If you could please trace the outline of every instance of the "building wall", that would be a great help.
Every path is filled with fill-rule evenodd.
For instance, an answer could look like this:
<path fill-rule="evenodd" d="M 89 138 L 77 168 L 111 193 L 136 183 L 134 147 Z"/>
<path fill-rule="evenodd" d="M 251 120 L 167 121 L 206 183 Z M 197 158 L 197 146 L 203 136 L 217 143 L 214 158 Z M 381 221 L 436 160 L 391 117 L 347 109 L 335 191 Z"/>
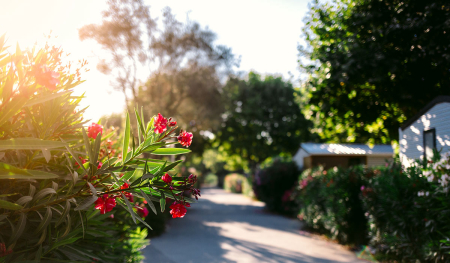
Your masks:
<path fill-rule="evenodd" d="M 450 151 L 450 103 L 445 102 L 436 105 L 433 107 L 426 113 L 419 118 L 412 124 L 403 131 L 400 129 L 399 133 L 400 153 L 399 152 L 400 160 L 404 166 L 410 166 L 411 162 L 417 159 L 423 159 L 424 154 L 423 141 L 423 131 L 433 128 L 436 128 L 436 145 L 438 152 L 440 149 L 442 153 Z"/>
<path fill-rule="evenodd" d="M 304 158 L 308 156 L 309 155 L 304 149 L 300 148 L 296 154 L 294 155 L 293 159 L 296 163 L 299 168 L 301 169 L 305 166 L 304 162 Z"/>
<path fill-rule="evenodd" d="M 362 164 L 366 164 L 366 156 L 357 155 L 357 156 L 347 156 L 331 155 L 333 156 L 328 155 L 322 156 L 319 155 L 315 156 L 311 156 L 312 161 L 310 166 L 315 167 L 320 165 L 324 166 L 325 169 L 329 169 L 336 166 L 339 167 L 347 168 L 349 165 L 350 159 L 359 159 L 360 163 Z"/>
<path fill-rule="evenodd" d="M 367 165 L 368 167 L 385 166 L 386 162 L 386 161 L 390 162 L 394 159 L 393 158 L 392 156 L 367 156 Z"/>

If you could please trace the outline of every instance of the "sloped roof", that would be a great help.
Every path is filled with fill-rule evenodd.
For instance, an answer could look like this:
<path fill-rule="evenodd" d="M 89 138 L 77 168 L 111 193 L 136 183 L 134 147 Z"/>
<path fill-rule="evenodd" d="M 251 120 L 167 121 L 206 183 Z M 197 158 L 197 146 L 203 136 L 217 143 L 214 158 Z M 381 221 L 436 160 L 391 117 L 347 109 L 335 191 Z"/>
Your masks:
<path fill-rule="evenodd" d="M 375 145 L 371 149 L 368 145 L 362 144 L 331 144 L 309 143 L 302 143 L 300 147 L 308 153 L 312 155 L 393 155 L 394 153 L 393 147 L 390 145 Z"/>
<path fill-rule="evenodd" d="M 406 121 L 405 121 L 401 127 L 401 130 L 405 130 L 407 128 L 423 115 L 429 110 L 436 105 L 440 103 L 450 103 L 450 96 L 446 96 L 442 95 L 437 97 L 423 108 L 415 115 Z"/>

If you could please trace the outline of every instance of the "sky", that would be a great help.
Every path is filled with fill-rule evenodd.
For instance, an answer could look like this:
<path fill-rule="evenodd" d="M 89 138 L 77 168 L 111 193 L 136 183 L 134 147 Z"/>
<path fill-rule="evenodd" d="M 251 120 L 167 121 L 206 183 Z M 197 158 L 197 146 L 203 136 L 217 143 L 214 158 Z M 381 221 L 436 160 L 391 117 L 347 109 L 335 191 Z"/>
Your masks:
<path fill-rule="evenodd" d="M 241 57 L 240 71 L 255 71 L 261 74 L 276 74 L 281 75 L 287 80 L 293 76 L 294 80 L 299 77 L 297 44 L 305 44 L 302 35 L 303 19 L 308 10 L 308 0 L 229 0 L 225 2 L 201 0 L 167 0 L 163 1 L 145 0 L 146 4 L 151 6 L 150 12 L 153 17 L 161 17 L 161 11 L 165 6 L 169 6 L 178 19 L 184 21 L 189 13 L 189 19 L 199 22 L 202 27 L 208 27 L 218 35 L 217 44 L 225 45 L 232 48 L 233 53 Z M 102 55 L 102 49 L 93 41 L 80 41 L 78 37 L 78 29 L 84 25 L 101 22 L 102 12 L 107 6 L 105 0 L 0 0 L 0 35 L 6 34 L 9 45 L 14 46 L 17 41 L 22 49 L 32 47 L 34 43 L 45 44 L 44 34 L 50 34 L 55 37 L 50 43 L 61 47 L 67 52 L 71 54 L 69 58 L 74 61 L 85 59 L 89 61 L 89 72 L 83 73 L 82 78 L 87 81 L 75 88 L 75 94 L 85 93 L 86 98 L 82 101 L 82 106 L 89 106 L 85 114 L 85 118 L 97 121 L 101 116 L 124 111 L 124 99 L 122 93 L 113 90 L 111 84 L 112 77 L 100 73 L 96 68 L 98 60 Z"/>

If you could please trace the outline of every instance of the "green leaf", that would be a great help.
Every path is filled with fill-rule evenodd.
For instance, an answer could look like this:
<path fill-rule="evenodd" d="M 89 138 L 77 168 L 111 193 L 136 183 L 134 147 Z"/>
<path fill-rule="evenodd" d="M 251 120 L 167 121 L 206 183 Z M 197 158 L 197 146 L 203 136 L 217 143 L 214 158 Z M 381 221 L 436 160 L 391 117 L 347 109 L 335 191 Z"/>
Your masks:
<path fill-rule="evenodd" d="M 121 193 L 122 197 L 124 200 L 132 217 L 134 223 L 136 224 L 136 220 L 134 212 L 130 203 L 126 197 L 123 193 Z"/>
<path fill-rule="evenodd" d="M 169 171 L 175 167 L 182 162 L 182 160 L 178 160 L 178 161 L 172 163 L 162 169 L 162 172 L 166 172 Z"/>
<path fill-rule="evenodd" d="M 27 150 L 34 150 L 49 149 L 63 147 L 68 146 L 64 142 L 45 140 L 40 139 L 36 138 L 13 138 L 15 139 L 5 140 L 1 140 L 0 143 L 0 149 L 4 149 Z"/>
<path fill-rule="evenodd" d="M 95 139 L 93 155 L 93 164 L 95 167 L 97 163 L 100 150 L 101 140 L 102 135 L 103 134 L 99 133 L 97 134 L 97 138 Z"/>
<path fill-rule="evenodd" d="M 10 239 L 8 243 L 14 243 L 22 234 L 25 228 L 26 222 L 26 215 L 25 213 L 21 213 L 17 224 L 15 228 L 15 230 Z"/>
<path fill-rule="evenodd" d="M 23 209 L 23 207 L 22 206 L 15 203 L 12 203 L 4 200 L 0 200 L 0 208 L 6 209 L 9 210 L 16 210 Z"/>
<path fill-rule="evenodd" d="M 161 192 L 160 204 L 161 208 L 161 212 L 164 212 L 166 204 L 165 196 L 164 193 Z"/>
<path fill-rule="evenodd" d="M 35 233 L 38 233 L 42 230 L 46 228 L 52 218 L 52 211 L 50 206 L 47 206 L 47 210 L 42 221 L 40 223 L 38 227 L 36 228 Z"/>
<path fill-rule="evenodd" d="M 183 154 L 191 152 L 189 149 L 177 148 L 161 148 L 157 149 L 150 153 L 157 155 L 176 155 Z"/>
<path fill-rule="evenodd" d="M 126 120 L 126 125 L 124 135 L 122 153 L 122 164 L 124 164 L 126 159 L 128 150 L 130 135 L 130 120 L 128 112 L 127 111 Z"/>
<path fill-rule="evenodd" d="M 90 162 L 92 162 L 94 158 L 93 159 L 93 155 L 89 138 L 83 126 L 82 128 L 82 132 L 84 140 L 85 147 L 88 154 L 88 155 Z M 75 155 L 74 158 L 76 158 Z"/>
<path fill-rule="evenodd" d="M 60 218 L 56 224 L 57 227 L 60 223 L 62 223 L 65 218 L 68 214 L 70 210 L 71 206 L 71 205 L 69 200 L 66 200 L 66 205 L 64 210 L 61 216 L 60 217 Z"/>
<path fill-rule="evenodd" d="M 144 127 L 138 112 L 135 108 L 134 111 L 135 109 L 135 113 L 138 125 L 138 133 L 139 143 L 140 145 L 140 140 L 141 140 L 140 136 L 143 135 L 145 135 L 145 132 Z"/>
<path fill-rule="evenodd" d="M 24 106 L 25 106 L 29 107 L 34 105 L 37 104 L 49 101 L 50 100 L 54 99 L 67 94 L 72 93 L 72 91 L 64 91 L 60 92 L 51 94 L 46 94 L 46 95 L 39 98 L 36 98 L 27 102 Z"/>
<path fill-rule="evenodd" d="M 41 190 L 34 196 L 33 200 L 38 200 L 46 196 L 47 195 L 52 194 L 56 194 L 56 193 L 55 189 L 51 188 L 46 188 Z"/>
<path fill-rule="evenodd" d="M 147 202 L 148 205 L 154 213 L 156 216 L 157 212 L 156 209 L 152 201 L 148 195 L 144 192 L 143 193 L 142 189 L 139 189 L 141 194 Z"/>
<path fill-rule="evenodd" d="M 99 198 L 96 196 L 90 196 L 86 198 L 73 210 L 77 211 L 81 210 L 85 210 L 91 206 L 91 205 L 95 203 L 95 201 Z"/>
<path fill-rule="evenodd" d="M 58 175 L 42 171 L 35 170 L 21 169 L 5 163 L 0 163 L 0 179 L 44 179 L 59 178 L 59 176 Z"/>

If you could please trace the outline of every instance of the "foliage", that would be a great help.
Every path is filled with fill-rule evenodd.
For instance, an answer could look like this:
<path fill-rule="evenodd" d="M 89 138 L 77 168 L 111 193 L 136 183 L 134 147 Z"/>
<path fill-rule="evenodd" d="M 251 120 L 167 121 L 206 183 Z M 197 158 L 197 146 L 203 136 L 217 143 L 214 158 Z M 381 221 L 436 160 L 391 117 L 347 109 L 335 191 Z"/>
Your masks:
<path fill-rule="evenodd" d="M 362 184 L 363 167 L 358 166 L 345 169 L 335 167 L 326 171 L 321 167 L 305 170 L 301 175 L 299 179 L 299 190 L 296 194 L 298 199 L 301 210 L 299 216 L 310 227 L 316 231 L 327 235 L 343 243 L 360 245 L 367 243 L 367 220 L 365 217 L 362 202 L 359 197 Z"/>
<path fill-rule="evenodd" d="M 172 171 L 181 161 L 167 162 L 157 159 L 140 158 L 143 153 L 158 155 L 173 155 L 187 153 L 188 149 L 164 147 L 178 142 L 168 142 L 177 128 L 167 124 L 162 133 L 156 133 L 154 118 L 145 125 L 142 114 L 135 111 L 138 133 L 134 137 L 131 131 L 130 117 L 127 113 L 119 149 L 114 132 L 105 134 L 100 124 L 91 123 L 86 133 L 81 116 L 83 112 L 75 110 L 82 97 L 73 96 L 71 89 L 82 82 L 79 78 L 79 67 L 74 74 L 61 61 L 62 50 L 48 47 L 39 50 L 23 51 L 17 46 L 15 54 L 7 54 L 3 35 L 0 39 L 0 181 L 0 245 L 0 262 L 39 262 L 43 260 L 66 261 L 139 262 L 142 258 L 138 251 L 145 243 L 146 231 L 131 223 L 140 222 L 150 228 L 143 219 L 150 210 L 157 212 L 152 202 L 158 202 L 165 208 L 166 198 L 174 199 L 182 206 L 195 201 L 180 194 L 185 191 L 197 191 L 192 188 L 193 177 L 174 177 L 169 185 L 161 180 L 161 176 Z M 148 209 L 141 203 L 147 203 Z M 118 204 L 121 208 L 113 209 Z M 87 63 L 82 62 L 81 67 Z"/>
<path fill-rule="evenodd" d="M 240 174 L 232 173 L 234 174 L 229 174 L 225 176 L 224 183 L 224 189 L 227 191 L 234 193 L 242 193 L 247 196 L 252 196 L 253 194 L 252 186 L 250 180 L 245 176 Z"/>
<path fill-rule="evenodd" d="M 285 158 L 275 158 L 257 170 L 252 182 L 254 195 L 257 199 L 265 202 L 267 210 L 283 214 L 292 215 L 298 211 L 295 211 L 297 207 L 291 197 L 291 191 L 295 185 L 298 177 L 299 171 L 294 161 Z"/>
<path fill-rule="evenodd" d="M 371 243 L 385 259 L 412 262 L 418 260 L 425 262 L 446 262 L 450 260 L 449 253 L 448 239 L 450 235 L 450 228 L 448 224 L 450 201 L 448 194 L 448 182 L 445 177 L 450 173 L 449 156 L 440 159 L 437 155 L 431 168 L 423 169 L 421 165 L 417 164 L 403 171 L 397 162 L 386 168 L 367 172 L 368 181 L 362 194 L 365 207 L 369 214 L 371 238 Z"/>
<path fill-rule="evenodd" d="M 371 168 L 365 168 L 358 166 L 345 169 L 335 168 L 324 171 L 321 167 L 305 171 L 299 179 L 299 185 L 296 193 L 300 207 L 300 216 L 310 227 L 337 239 L 341 242 L 355 244 L 369 244 L 376 252 L 376 257 L 381 261 L 404 262 L 449 262 L 449 245 L 450 229 L 448 222 L 450 207 L 450 200 L 448 194 L 450 166 L 449 153 L 441 158 L 437 154 L 431 164 L 416 163 L 413 167 L 403 168 L 397 160 L 385 167 Z"/>
<path fill-rule="evenodd" d="M 204 181 L 204 185 L 210 187 L 217 187 L 218 183 L 218 179 L 217 175 L 213 174 L 214 173 L 210 173 L 206 175 Z"/>
<path fill-rule="evenodd" d="M 301 68 L 309 75 L 304 87 L 310 94 L 310 105 L 305 110 L 307 116 L 314 120 L 316 127 L 315 131 L 324 139 L 334 142 L 387 143 L 398 140 L 398 128 L 402 122 L 411 117 L 438 95 L 448 95 L 450 62 L 448 54 L 450 39 L 448 28 L 450 21 L 450 3 L 444 0 L 432 1 L 396 0 L 335 0 L 321 4 L 317 0 L 312 5 L 303 30 L 307 43 L 307 47 L 299 47 Z"/>
<path fill-rule="evenodd" d="M 195 132 L 202 130 L 211 130 L 219 124 L 216 117 L 222 113 L 223 109 L 220 99 L 221 79 L 225 77 L 239 61 L 233 55 L 230 48 L 215 44 L 217 38 L 216 34 L 207 28 L 203 28 L 197 23 L 189 20 L 183 23 L 176 19 L 169 8 L 164 8 L 159 25 L 156 18 L 150 15 L 150 8 L 141 0 L 108 0 L 108 8 L 103 14 L 103 21 L 99 24 L 84 25 L 79 31 L 79 36 L 81 40 L 93 39 L 105 49 L 109 55 L 97 67 L 104 73 L 116 77 L 115 88 L 123 92 L 128 108 L 133 103 L 144 107 L 145 112 L 153 112 L 157 110 L 184 122 L 178 123 L 183 127 L 188 127 Z"/>
<path fill-rule="evenodd" d="M 268 157 L 285 152 L 292 154 L 299 149 L 300 142 L 312 139 L 308 129 L 311 125 L 304 117 L 295 101 L 296 91 L 290 83 L 283 81 L 281 77 L 266 76 L 263 81 L 259 75 L 250 72 L 246 81 L 236 78 L 230 78 L 223 90 L 223 95 L 226 108 L 221 129 L 217 134 L 215 142 L 220 152 L 225 152 L 230 156 L 237 155 L 249 162 L 251 167 L 263 161 Z"/>

